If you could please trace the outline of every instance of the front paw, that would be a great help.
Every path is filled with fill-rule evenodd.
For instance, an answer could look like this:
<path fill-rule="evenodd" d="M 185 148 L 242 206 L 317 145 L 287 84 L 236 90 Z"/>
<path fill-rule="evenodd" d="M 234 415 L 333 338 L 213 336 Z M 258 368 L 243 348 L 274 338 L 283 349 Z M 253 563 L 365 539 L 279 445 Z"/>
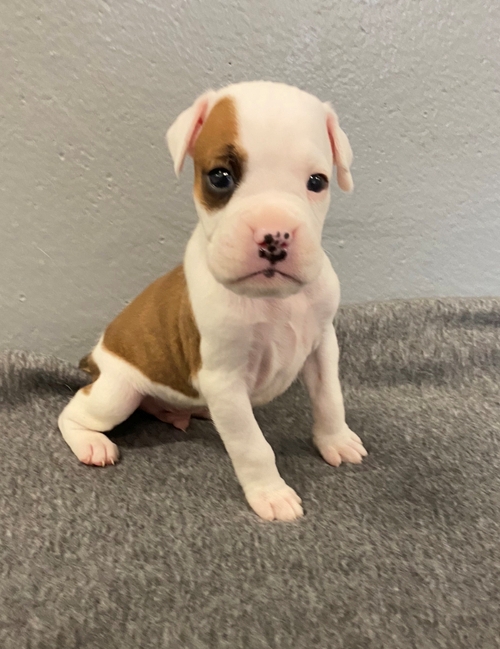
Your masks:
<path fill-rule="evenodd" d="M 315 436 L 314 442 L 324 460 L 331 465 L 337 467 L 343 462 L 358 464 L 361 463 L 363 458 L 368 454 L 359 436 L 352 431 L 345 424 L 345 428 L 339 433 L 329 436 Z"/>
<path fill-rule="evenodd" d="M 245 493 L 248 503 L 255 513 L 263 519 L 269 521 L 277 520 L 282 521 L 292 521 L 303 516 L 303 510 L 301 506 L 301 500 L 294 490 L 283 483 L 283 486 L 275 488 L 258 487 L 247 490 Z"/>

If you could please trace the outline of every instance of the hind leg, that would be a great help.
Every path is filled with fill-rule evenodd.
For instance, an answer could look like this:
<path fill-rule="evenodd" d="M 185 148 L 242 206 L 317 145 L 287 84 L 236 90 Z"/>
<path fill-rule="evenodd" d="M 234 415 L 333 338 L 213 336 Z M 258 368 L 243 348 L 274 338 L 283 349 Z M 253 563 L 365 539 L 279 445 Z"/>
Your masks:
<path fill-rule="evenodd" d="M 63 438 L 80 461 L 90 465 L 104 466 L 108 464 L 113 464 L 118 460 L 119 454 L 117 446 L 103 433 L 111 430 L 130 416 L 140 404 L 141 396 L 125 377 L 116 373 L 107 371 L 102 373 L 94 383 L 79 390 L 62 412 L 58 422 Z"/>

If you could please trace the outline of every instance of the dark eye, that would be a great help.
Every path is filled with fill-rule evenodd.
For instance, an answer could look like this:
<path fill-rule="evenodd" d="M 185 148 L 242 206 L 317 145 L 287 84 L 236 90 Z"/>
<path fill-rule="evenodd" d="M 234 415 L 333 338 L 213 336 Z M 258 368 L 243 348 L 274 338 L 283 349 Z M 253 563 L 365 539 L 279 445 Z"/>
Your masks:
<path fill-rule="evenodd" d="M 232 175 L 227 169 L 223 168 L 217 168 L 208 172 L 207 176 L 210 187 L 218 192 L 228 192 L 233 190 L 235 183 Z"/>
<path fill-rule="evenodd" d="M 323 174 L 314 174 L 309 177 L 307 184 L 307 190 L 313 192 L 318 193 L 324 190 L 328 187 L 328 181 L 327 177 Z"/>

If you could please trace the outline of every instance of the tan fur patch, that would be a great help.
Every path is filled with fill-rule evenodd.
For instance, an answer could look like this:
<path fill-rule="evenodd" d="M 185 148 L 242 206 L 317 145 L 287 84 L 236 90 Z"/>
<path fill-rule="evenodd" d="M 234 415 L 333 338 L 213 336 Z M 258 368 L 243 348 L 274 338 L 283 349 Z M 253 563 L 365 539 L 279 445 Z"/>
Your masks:
<path fill-rule="evenodd" d="M 80 360 L 79 364 L 79 368 L 84 371 L 91 375 L 92 383 L 91 383 L 83 387 L 82 390 L 85 394 L 89 394 L 91 390 L 93 383 L 99 378 L 100 374 L 100 369 L 92 358 L 92 354 L 88 354 Z"/>
<path fill-rule="evenodd" d="M 133 365 L 152 381 L 165 385 L 189 397 L 198 397 L 198 392 L 193 388 L 191 380 L 201 367 L 200 346 L 200 337 L 191 308 L 183 267 L 179 266 L 169 273 L 156 280 L 128 305 L 106 329 L 103 342 L 105 348 Z"/>
<path fill-rule="evenodd" d="M 209 210 L 217 209 L 222 207 L 231 199 L 231 193 L 221 194 L 213 191 L 207 181 L 207 174 L 210 170 L 220 167 L 228 169 L 231 173 L 237 186 L 242 179 L 246 166 L 248 156 L 238 141 L 238 125 L 236 108 L 233 99 L 224 96 L 212 109 L 195 143 L 193 155 L 195 173 L 194 192 L 197 199 Z"/>

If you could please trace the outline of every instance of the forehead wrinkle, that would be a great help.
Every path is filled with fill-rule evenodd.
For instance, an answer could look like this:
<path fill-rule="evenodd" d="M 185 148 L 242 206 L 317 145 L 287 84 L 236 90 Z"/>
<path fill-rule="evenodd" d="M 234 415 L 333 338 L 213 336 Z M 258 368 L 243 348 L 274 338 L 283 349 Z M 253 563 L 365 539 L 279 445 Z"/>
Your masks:
<path fill-rule="evenodd" d="M 226 164 L 227 163 L 235 163 L 238 159 L 239 156 L 236 148 L 232 143 L 228 144 L 220 143 L 220 147 L 219 145 L 208 151 L 203 162 L 206 167 L 212 167 L 216 163 Z M 204 171 L 208 171 L 208 168 L 204 168 Z"/>
<path fill-rule="evenodd" d="M 301 92 L 267 88 L 264 93 L 258 96 L 256 101 L 248 101 L 247 97 L 236 96 L 241 141 L 251 159 L 257 159 L 265 163 L 265 159 L 278 160 L 287 167 L 291 159 L 306 161 L 305 163 L 320 163 L 329 169 L 333 160 L 330 141 L 328 135 L 325 108 L 318 99 Z"/>

